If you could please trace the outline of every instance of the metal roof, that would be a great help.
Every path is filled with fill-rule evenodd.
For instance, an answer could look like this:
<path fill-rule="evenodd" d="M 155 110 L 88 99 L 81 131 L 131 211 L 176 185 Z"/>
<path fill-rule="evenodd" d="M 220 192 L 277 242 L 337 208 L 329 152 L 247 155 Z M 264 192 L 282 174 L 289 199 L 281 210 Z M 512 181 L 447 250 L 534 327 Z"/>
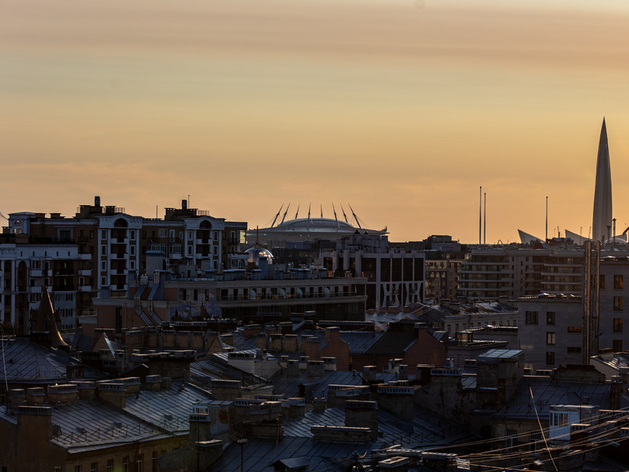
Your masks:
<path fill-rule="evenodd" d="M 551 405 L 579 405 L 584 404 L 597 405 L 602 409 L 610 409 L 610 383 L 553 382 L 549 377 L 525 376 L 519 383 L 516 395 L 510 400 L 508 404 L 497 413 L 499 417 L 522 418 L 536 418 L 535 408 L 541 418 L 547 418 Z"/>
<path fill-rule="evenodd" d="M 308 385 L 312 391 L 318 395 L 327 390 L 328 384 L 351 385 L 363 385 L 363 379 L 358 372 L 336 371 L 325 371 L 323 377 L 318 378 L 314 377 L 308 377 L 305 370 L 300 372 L 299 377 L 288 377 L 285 372 L 275 376 L 270 380 L 274 387 L 274 394 L 282 394 L 288 398 L 300 395 L 300 385 Z M 385 373 L 377 373 L 377 380 L 382 383 L 397 380 L 395 374 Z"/>
<path fill-rule="evenodd" d="M 502 359 L 514 359 L 523 356 L 523 351 L 519 349 L 491 349 L 486 352 L 478 356 L 477 363 L 492 363 L 497 362 Z"/>
<path fill-rule="evenodd" d="M 310 472 L 339 471 L 345 471 L 348 464 L 347 460 L 355 452 L 362 456 L 370 452 L 374 444 L 363 444 L 315 441 L 311 438 L 297 437 L 286 437 L 280 442 L 251 438 L 243 448 L 243 469 L 248 472 L 268 472 L 274 463 L 283 459 L 309 457 L 309 464 L 305 470 Z M 210 470 L 214 472 L 241 472 L 241 447 L 237 443 L 232 443 L 226 447 L 223 455 Z"/>
<path fill-rule="evenodd" d="M 29 338 L 19 337 L 3 341 L 4 354 L 7 380 L 11 383 L 18 382 L 22 384 L 29 383 L 46 383 L 67 379 L 66 367 L 69 363 L 80 364 L 80 360 L 72 357 L 67 353 L 58 349 L 49 349 L 31 342 Z M 101 379 L 107 377 L 104 373 L 85 365 L 83 369 L 83 379 Z"/>
<path fill-rule="evenodd" d="M 228 404 L 232 402 L 218 402 L 211 400 L 208 392 L 190 385 L 184 385 L 182 381 L 173 381 L 171 389 L 158 391 L 140 390 L 139 395 L 128 395 L 125 399 L 125 409 L 120 409 L 98 399 L 82 399 L 72 403 L 51 406 L 53 430 L 52 442 L 72 452 L 88 451 L 143 440 L 189 434 L 189 417 L 195 404 Z M 0 408 L 0 418 L 17 425 L 17 418 L 11 411 L 7 412 L 5 408 Z"/>

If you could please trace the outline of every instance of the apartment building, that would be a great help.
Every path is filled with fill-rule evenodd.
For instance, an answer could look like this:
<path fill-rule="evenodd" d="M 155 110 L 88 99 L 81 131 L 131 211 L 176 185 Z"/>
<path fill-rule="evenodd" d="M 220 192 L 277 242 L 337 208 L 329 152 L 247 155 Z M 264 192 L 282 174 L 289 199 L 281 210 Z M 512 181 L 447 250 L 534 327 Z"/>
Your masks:
<path fill-rule="evenodd" d="M 542 293 L 580 295 L 582 290 L 583 276 L 583 248 L 566 242 L 562 242 L 558 244 L 533 247 L 526 245 L 513 245 L 502 247 L 485 247 L 472 250 L 461 264 L 459 275 L 459 291 L 462 298 L 472 301 L 479 300 L 497 300 L 503 298 L 514 300 L 519 297 L 536 295 Z"/>
<path fill-rule="evenodd" d="M 146 254 L 150 251 L 159 251 L 164 254 L 164 269 L 175 264 L 184 264 L 196 275 L 214 271 L 227 266 L 231 254 L 237 253 L 246 227 L 246 222 L 231 222 L 211 216 L 208 212 L 189 207 L 184 199 L 181 208 L 166 208 L 164 219 L 128 215 L 123 207 L 103 206 L 98 195 L 92 205 L 80 205 L 74 217 L 64 217 L 57 213 L 50 214 L 26 212 L 12 213 L 0 239 L 0 280 L 2 288 L 0 295 L 0 314 L 2 321 L 13 326 L 18 333 L 27 333 L 30 312 L 36 307 L 46 286 L 50 292 L 55 311 L 61 315 L 61 329 L 74 329 L 78 315 L 93 314 L 92 301 L 102 289 L 106 287 L 112 298 L 127 296 L 129 270 L 141 275 L 146 269 Z"/>
<path fill-rule="evenodd" d="M 586 341 L 583 303 L 581 295 L 567 294 L 551 294 L 545 293 L 536 296 L 524 297 L 518 300 L 519 315 L 518 320 L 520 347 L 524 350 L 527 364 L 534 370 L 546 369 L 573 364 L 582 364 Z M 626 251 L 608 249 L 600 261 L 598 278 L 600 294 L 598 306 L 598 322 L 594 324 L 597 331 L 594 337 L 595 343 L 591 348 L 591 354 L 595 355 L 601 352 L 623 352 L 627 347 L 625 324 L 629 327 L 629 307 L 624 306 L 628 295 L 625 280 L 629 281 L 629 261 Z M 597 314 L 595 307 L 593 315 Z"/>

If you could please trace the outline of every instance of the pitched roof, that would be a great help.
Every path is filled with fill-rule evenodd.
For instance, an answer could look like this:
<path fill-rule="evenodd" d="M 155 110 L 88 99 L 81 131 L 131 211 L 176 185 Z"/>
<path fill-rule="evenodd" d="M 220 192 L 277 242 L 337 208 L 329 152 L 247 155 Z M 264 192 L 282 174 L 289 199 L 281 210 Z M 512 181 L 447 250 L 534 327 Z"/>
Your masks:
<path fill-rule="evenodd" d="M 2 343 L 4 354 L 7 380 L 11 383 L 31 383 L 38 384 L 63 380 L 67 380 L 66 367 L 69 363 L 81 363 L 78 359 L 74 358 L 65 352 L 57 349 L 48 349 L 35 343 L 30 342 L 29 338 L 19 337 L 8 340 L 4 339 Z M 107 375 L 88 366 L 83 366 L 83 379 L 102 379 Z"/>
<path fill-rule="evenodd" d="M 58 329 L 57 323 L 61 323 L 59 317 L 55 314 L 47 287 L 44 288 L 41 300 L 37 310 L 34 316 L 31 320 L 31 332 L 51 332 L 51 343 L 52 347 L 68 347 L 67 343 L 62 339 Z"/>
<path fill-rule="evenodd" d="M 610 409 L 610 383 L 598 383 L 564 382 L 566 381 L 554 382 L 548 377 L 526 376 L 519 382 L 517 392 L 507 405 L 500 410 L 496 415 L 514 418 L 536 418 L 536 408 L 540 418 L 547 418 L 551 405 L 576 405 L 585 404 L 586 398 L 589 405 L 596 405 L 603 409 Z"/>

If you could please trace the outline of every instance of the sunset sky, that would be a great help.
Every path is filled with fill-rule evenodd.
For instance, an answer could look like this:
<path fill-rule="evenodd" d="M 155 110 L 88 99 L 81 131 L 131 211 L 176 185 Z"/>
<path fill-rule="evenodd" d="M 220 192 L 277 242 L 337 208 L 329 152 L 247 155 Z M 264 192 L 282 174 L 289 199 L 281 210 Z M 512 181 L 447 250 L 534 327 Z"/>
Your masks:
<path fill-rule="evenodd" d="M 629 65 L 629 2 L 397 0 L 55 0 L 0 0 L 0 212 L 60 212 L 68 217 L 99 194 L 104 205 L 124 206 L 129 214 L 151 217 L 189 197 L 193 207 L 209 210 L 213 216 L 248 222 L 250 227 L 266 225 L 282 205 L 291 202 L 290 218 L 299 204 L 304 217 L 309 203 L 332 218 L 332 205 L 349 204 L 370 228 L 388 227 L 392 241 L 419 240 L 433 234 L 449 234 L 462 242 L 478 242 L 479 186 L 487 192 L 487 243 L 517 241 L 517 228 L 544 237 L 545 197 L 550 199 L 549 227 L 588 233 L 592 218 L 596 156 L 602 118 L 606 118 L 610 148 L 615 216 L 620 234 L 629 224 Z"/>

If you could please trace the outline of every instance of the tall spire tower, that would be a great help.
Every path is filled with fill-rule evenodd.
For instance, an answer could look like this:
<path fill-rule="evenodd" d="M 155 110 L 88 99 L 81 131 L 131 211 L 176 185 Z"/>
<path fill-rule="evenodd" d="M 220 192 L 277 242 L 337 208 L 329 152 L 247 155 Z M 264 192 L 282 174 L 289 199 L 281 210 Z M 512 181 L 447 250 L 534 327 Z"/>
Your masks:
<path fill-rule="evenodd" d="M 611 175 L 610 160 L 606 128 L 605 119 L 603 121 L 600 137 L 597 160 L 596 175 L 593 215 L 592 236 L 593 241 L 611 238 L 610 232 L 612 221 L 612 194 Z"/>

